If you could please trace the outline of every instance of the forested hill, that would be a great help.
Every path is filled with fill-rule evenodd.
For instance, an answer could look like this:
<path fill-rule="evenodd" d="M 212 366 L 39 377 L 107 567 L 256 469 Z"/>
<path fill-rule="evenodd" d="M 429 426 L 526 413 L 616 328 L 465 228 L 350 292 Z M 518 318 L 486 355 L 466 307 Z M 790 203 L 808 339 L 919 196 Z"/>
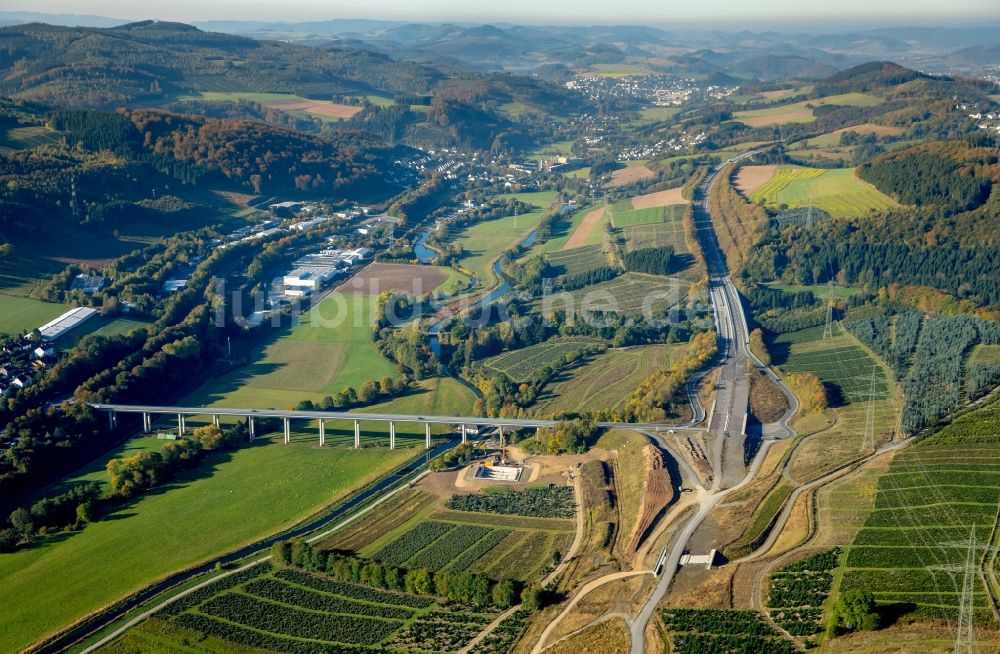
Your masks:
<path fill-rule="evenodd" d="M 883 156 L 858 169 L 859 176 L 906 205 L 883 213 L 852 219 L 823 221 L 810 228 L 772 225 L 746 267 L 745 276 L 752 281 L 767 281 L 773 278 L 796 284 L 813 284 L 831 281 L 875 289 L 893 286 L 929 287 L 981 307 L 1000 309 L 1000 172 L 998 139 L 979 132 L 960 139 L 932 142 Z"/>
<path fill-rule="evenodd" d="M 75 28 L 33 24 L 0 28 L 0 68 L 5 72 L 0 83 L 0 95 L 28 98 L 58 106 L 100 108 L 162 103 L 181 93 L 212 91 L 284 92 L 329 99 L 333 94 L 379 92 L 390 94 L 428 92 L 443 75 L 427 66 L 396 61 L 387 56 L 367 50 L 338 47 L 316 48 L 208 32 L 180 23 L 145 21 L 111 28 Z"/>
<path fill-rule="evenodd" d="M 993 186 L 1000 185 L 1000 161 L 994 140 L 985 136 L 975 135 L 965 139 L 933 142 L 883 156 L 860 167 L 858 172 L 860 177 L 873 184 L 886 194 L 891 195 L 904 204 L 923 206 L 938 206 L 955 211 L 967 211 L 980 208 L 990 199 Z"/>
<path fill-rule="evenodd" d="M 272 195 L 314 196 L 332 200 L 375 201 L 388 199 L 412 180 L 410 171 L 394 163 L 410 149 L 381 147 L 358 135 L 343 134 L 335 138 L 320 137 L 251 121 L 211 119 L 199 116 L 184 116 L 143 109 L 112 112 L 57 110 L 41 113 L 38 107 L 8 100 L 0 102 L 0 127 L 47 123 L 56 129 L 61 141 L 43 147 L 0 153 L 0 233 L 7 237 L 38 235 L 73 221 L 66 190 L 73 179 L 79 188 L 80 222 L 116 227 L 128 221 L 159 220 L 158 213 L 188 206 L 180 199 L 168 207 L 161 201 L 166 196 L 183 196 L 204 187 Z"/>
<path fill-rule="evenodd" d="M 825 95 L 853 92 L 871 92 L 903 84 L 920 79 L 929 80 L 938 78 L 912 70 L 891 62 L 879 61 L 867 63 L 838 72 L 816 84 L 815 92 Z"/>

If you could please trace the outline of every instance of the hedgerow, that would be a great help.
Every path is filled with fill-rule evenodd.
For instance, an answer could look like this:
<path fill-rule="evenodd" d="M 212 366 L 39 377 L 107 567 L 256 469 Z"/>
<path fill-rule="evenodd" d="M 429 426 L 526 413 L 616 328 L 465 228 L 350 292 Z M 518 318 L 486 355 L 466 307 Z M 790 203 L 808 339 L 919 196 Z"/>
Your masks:
<path fill-rule="evenodd" d="M 394 607 L 363 603 L 296 587 L 274 579 L 263 579 L 245 584 L 244 589 L 247 593 L 264 599 L 322 612 L 365 616 L 404 620 L 411 618 L 414 614 L 414 610 L 402 607 Z"/>
<path fill-rule="evenodd" d="M 372 651 L 366 648 L 285 638 L 269 634 L 262 633 L 233 624 L 216 620 L 206 616 L 192 613 L 182 613 L 172 620 L 183 627 L 194 630 L 206 636 L 213 636 L 230 642 L 255 648 L 288 654 L 359 654 Z"/>
<path fill-rule="evenodd" d="M 260 576 L 268 571 L 268 566 L 259 565 L 243 571 L 235 573 L 191 593 L 166 606 L 156 613 L 158 617 L 168 618 L 179 614 L 198 605 L 223 591 L 228 590 L 240 584 Z"/>
<path fill-rule="evenodd" d="M 430 521 L 420 523 L 415 527 L 376 552 L 373 558 L 385 564 L 394 565 L 401 565 L 422 549 L 455 528 L 452 524 Z"/>
<path fill-rule="evenodd" d="M 436 571 L 445 567 L 460 555 L 490 532 L 490 528 L 471 525 L 460 525 L 410 559 L 409 564 L 415 567 Z"/>
<path fill-rule="evenodd" d="M 394 592 L 378 590 L 369 587 L 323 577 L 292 569 L 282 569 L 275 572 L 275 577 L 303 586 L 317 590 L 363 601 L 398 606 L 402 606 L 416 609 L 428 607 L 435 603 L 432 598 Z"/>

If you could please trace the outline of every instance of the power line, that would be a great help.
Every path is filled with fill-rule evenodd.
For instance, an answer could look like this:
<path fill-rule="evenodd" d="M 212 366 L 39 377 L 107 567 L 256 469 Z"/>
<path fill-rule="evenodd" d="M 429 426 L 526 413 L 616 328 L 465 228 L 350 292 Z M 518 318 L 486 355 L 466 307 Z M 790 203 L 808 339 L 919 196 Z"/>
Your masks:
<path fill-rule="evenodd" d="M 869 392 L 869 397 L 866 420 L 866 426 L 864 439 L 862 445 L 862 450 L 874 449 L 875 445 L 875 400 L 877 377 L 878 367 L 877 365 L 872 368 L 871 382 Z"/>
<path fill-rule="evenodd" d="M 966 558 L 963 574 L 963 583 L 960 601 L 958 627 L 954 650 L 955 654 L 972 654 L 974 650 L 973 617 L 973 596 L 976 571 L 976 553 L 977 549 L 976 538 L 976 526 L 973 522 L 967 547 Z"/>

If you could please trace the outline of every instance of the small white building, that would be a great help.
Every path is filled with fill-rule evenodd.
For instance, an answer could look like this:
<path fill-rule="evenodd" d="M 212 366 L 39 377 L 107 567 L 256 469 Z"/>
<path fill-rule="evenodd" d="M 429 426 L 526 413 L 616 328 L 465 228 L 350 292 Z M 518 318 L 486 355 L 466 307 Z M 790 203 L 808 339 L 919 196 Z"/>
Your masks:
<path fill-rule="evenodd" d="M 188 279 L 174 278 L 170 278 L 164 282 L 162 289 L 164 294 L 170 294 L 178 292 L 187 286 Z"/>
<path fill-rule="evenodd" d="M 715 562 L 717 550 L 713 548 L 708 554 L 704 555 L 683 554 L 680 559 L 680 566 L 695 565 L 702 565 L 707 569 L 711 569 Z"/>

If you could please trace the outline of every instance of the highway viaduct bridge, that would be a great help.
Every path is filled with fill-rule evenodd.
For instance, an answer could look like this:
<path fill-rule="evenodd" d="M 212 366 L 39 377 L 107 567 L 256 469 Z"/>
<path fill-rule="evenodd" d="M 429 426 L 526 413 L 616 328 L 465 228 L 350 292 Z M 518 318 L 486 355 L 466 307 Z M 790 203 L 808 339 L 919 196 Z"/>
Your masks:
<path fill-rule="evenodd" d="M 183 435 L 186 429 L 186 418 L 193 416 L 211 416 L 213 423 L 218 426 L 222 417 L 234 417 L 246 420 L 251 442 L 256 436 L 256 418 L 271 418 L 283 420 L 284 443 L 291 442 L 291 421 L 316 421 L 318 425 L 319 446 L 326 445 L 326 422 L 331 420 L 354 422 L 354 448 L 360 448 L 361 422 L 389 423 L 389 448 L 396 448 L 396 423 L 424 424 L 425 430 L 425 447 L 431 448 L 431 426 L 437 424 L 457 426 L 463 443 L 467 442 L 469 427 L 483 425 L 492 427 L 517 429 L 532 428 L 537 429 L 557 425 L 560 421 L 548 419 L 516 418 L 487 418 L 476 416 L 448 416 L 377 413 L 260 409 L 109 404 L 91 403 L 90 407 L 99 412 L 107 413 L 110 429 L 117 428 L 117 414 L 138 414 L 142 416 L 143 432 L 151 432 L 153 416 L 169 415 L 177 418 L 178 435 Z M 600 422 L 596 425 L 603 428 L 622 428 L 642 431 L 665 432 L 704 432 L 687 424 Z"/>

